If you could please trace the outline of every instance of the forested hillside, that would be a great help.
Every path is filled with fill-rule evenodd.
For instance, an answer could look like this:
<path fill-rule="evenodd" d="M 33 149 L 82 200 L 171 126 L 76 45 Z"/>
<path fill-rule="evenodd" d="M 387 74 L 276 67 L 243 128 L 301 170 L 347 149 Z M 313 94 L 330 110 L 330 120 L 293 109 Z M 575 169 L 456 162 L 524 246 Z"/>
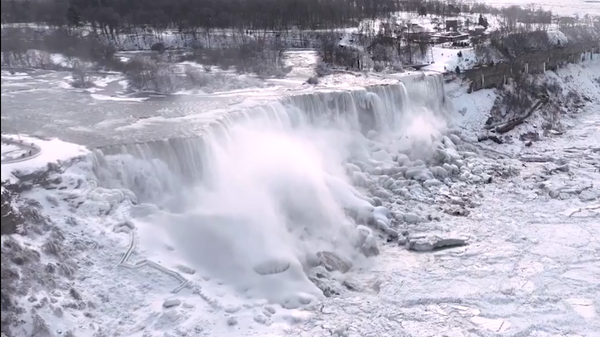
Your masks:
<path fill-rule="evenodd" d="M 108 33 L 144 25 L 156 29 L 174 28 L 182 31 L 186 30 L 224 28 L 241 28 L 283 30 L 294 27 L 302 29 L 320 29 L 356 26 L 357 22 L 364 19 L 372 19 L 395 12 L 414 12 L 422 15 L 431 14 L 444 17 L 467 13 L 502 14 L 508 23 L 512 22 L 543 19 L 549 23 L 551 19 L 551 13 L 533 9 L 524 9 L 514 6 L 502 10 L 482 4 L 452 3 L 442 1 L 398 0 L 2 0 L 2 24 L 31 22 L 42 23 L 57 27 L 78 26 L 88 23 Z"/>

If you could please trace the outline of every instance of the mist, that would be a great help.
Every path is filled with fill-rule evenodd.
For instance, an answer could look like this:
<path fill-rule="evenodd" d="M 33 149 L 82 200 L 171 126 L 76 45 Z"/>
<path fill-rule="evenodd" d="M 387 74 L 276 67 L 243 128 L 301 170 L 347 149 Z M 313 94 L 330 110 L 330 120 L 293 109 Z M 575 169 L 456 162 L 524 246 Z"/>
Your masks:
<path fill-rule="evenodd" d="M 138 219 L 142 246 L 151 251 L 165 245 L 172 247 L 181 262 L 197 270 L 199 275 L 217 279 L 247 296 L 295 307 L 322 296 L 321 290 L 308 279 L 307 272 L 318 263 L 318 252 L 330 252 L 347 261 L 362 261 L 366 259 L 360 249 L 365 239 L 356 225 L 364 225 L 375 216 L 373 202 L 356 186 L 346 164 L 353 163 L 366 167 L 392 167 L 400 165 L 395 161 L 401 153 L 417 158 L 428 156 L 445 128 L 444 111 L 433 111 L 423 98 L 410 99 L 403 84 L 383 92 L 389 99 L 383 104 L 379 95 L 364 92 L 335 94 L 320 101 L 308 95 L 303 101 L 280 102 L 245 112 L 229 115 L 207 128 L 197 149 L 187 148 L 182 158 L 168 157 L 183 162 L 195 151 L 201 151 L 201 180 L 176 174 L 175 168 L 188 166 L 167 161 L 167 167 L 149 158 L 151 151 L 135 148 L 146 156 L 143 162 L 128 154 L 104 156 L 105 160 L 122 171 L 118 176 L 111 176 L 108 170 L 104 179 L 114 187 L 120 184 L 144 196 L 144 201 L 163 206 Z M 124 169 L 123 161 L 138 161 L 132 173 Z M 389 223 L 388 212 L 380 212 L 377 218 L 385 224 Z M 364 132 L 365 123 L 377 129 Z M 298 106 L 308 106 L 312 110 L 306 111 Z M 364 115 L 374 117 L 365 121 Z M 143 189 L 140 184 L 154 189 Z M 365 114 L 359 119 L 359 111 Z"/>

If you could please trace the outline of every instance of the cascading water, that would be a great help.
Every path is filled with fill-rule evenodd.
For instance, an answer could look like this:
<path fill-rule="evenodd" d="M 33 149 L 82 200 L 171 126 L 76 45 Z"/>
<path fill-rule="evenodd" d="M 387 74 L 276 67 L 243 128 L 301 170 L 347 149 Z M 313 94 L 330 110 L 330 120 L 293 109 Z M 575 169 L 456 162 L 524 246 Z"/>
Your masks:
<path fill-rule="evenodd" d="M 135 194 L 137 207 L 146 209 L 135 218 L 142 247 L 149 252 L 154 245 L 165 244 L 174 247 L 179 259 L 199 270 L 199 274 L 218 278 L 251 296 L 291 305 L 303 303 L 312 296 L 322 296 L 321 292 L 306 276 L 305 271 L 313 264 L 318 252 L 332 252 L 345 259 L 357 260 L 366 258 L 360 253 L 361 235 L 355 227 L 373 216 L 372 202 L 355 187 L 345 164 L 349 163 L 381 170 L 395 166 L 398 153 L 415 148 L 431 149 L 435 137 L 444 126 L 444 98 L 442 77 L 432 76 L 403 83 L 354 91 L 318 93 L 291 97 L 248 111 L 229 114 L 208 126 L 198 138 L 169 140 L 109 147 L 95 151 L 94 170 L 101 186 L 129 190 Z M 386 147 L 375 146 L 369 139 L 376 139 Z M 350 210 L 356 215 L 348 216 Z"/>

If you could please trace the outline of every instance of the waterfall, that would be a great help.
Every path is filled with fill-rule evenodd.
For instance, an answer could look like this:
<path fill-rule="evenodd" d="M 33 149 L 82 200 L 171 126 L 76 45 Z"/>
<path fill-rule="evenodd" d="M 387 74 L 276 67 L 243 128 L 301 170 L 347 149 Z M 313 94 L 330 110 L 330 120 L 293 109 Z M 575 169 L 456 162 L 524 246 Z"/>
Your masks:
<path fill-rule="evenodd" d="M 358 259 L 356 248 L 358 218 L 348 217 L 347 211 L 351 210 L 360 217 L 372 213 L 374 208 L 362 190 L 355 186 L 348 163 L 379 169 L 394 166 L 401 150 L 417 144 L 425 149 L 435 147 L 434 141 L 445 126 L 445 115 L 448 109 L 441 75 L 410 78 L 393 85 L 375 86 L 360 90 L 330 91 L 287 97 L 255 108 L 228 113 L 206 125 L 197 137 L 168 139 L 106 147 L 94 150 L 91 165 L 101 187 L 131 191 L 140 203 L 160 204 L 160 210 L 136 220 L 151 228 L 145 235 L 168 241 L 191 266 L 273 301 L 284 302 L 301 293 L 318 297 L 321 293 L 303 272 L 317 252 L 328 251 L 347 259 Z M 262 274 L 277 273 L 266 278 Z"/>

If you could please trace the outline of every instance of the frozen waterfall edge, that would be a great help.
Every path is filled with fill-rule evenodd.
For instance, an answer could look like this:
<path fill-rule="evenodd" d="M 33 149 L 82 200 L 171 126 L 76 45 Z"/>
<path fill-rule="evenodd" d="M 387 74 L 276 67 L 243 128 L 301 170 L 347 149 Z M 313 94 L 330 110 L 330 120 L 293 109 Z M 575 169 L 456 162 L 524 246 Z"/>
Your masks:
<path fill-rule="evenodd" d="M 172 137 L 165 139 L 106 146 L 94 149 L 91 154 L 94 171 L 101 182 L 107 183 L 107 187 L 124 187 L 136 191 L 137 180 L 142 177 L 128 176 L 124 161 L 126 157 L 150 163 L 147 169 L 155 172 L 147 174 L 164 174 L 164 170 L 170 171 L 170 175 L 181 177 L 193 181 L 200 181 L 210 169 L 206 155 L 210 150 L 210 143 L 207 139 L 226 141 L 228 130 L 239 123 L 268 123 L 282 127 L 292 128 L 304 124 L 328 126 L 367 136 L 369 131 L 373 130 L 379 133 L 398 133 L 403 127 L 403 118 L 410 114 L 418 114 L 420 111 L 410 111 L 415 104 L 443 118 L 452 108 L 445 95 L 443 76 L 438 74 L 407 77 L 396 84 L 375 85 L 361 89 L 324 91 L 285 97 L 269 103 L 243 111 L 234 111 L 225 115 L 205 126 L 198 136 Z M 117 182 L 110 170 L 119 170 Z M 113 163 L 119 157 L 118 164 Z M 111 157 L 113 164 L 109 164 Z"/>
<path fill-rule="evenodd" d="M 345 272 L 356 262 L 378 254 L 376 238 L 380 234 L 398 237 L 392 226 L 392 214 L 373 197 L 382 193 L 368 193 L 370 174 L 403 175 L 404 158 L 409 154 L 417 166 L 408 173 L 427 179 L 433 174 L 419 163 L 436 154 L 446 125 L 445 116 L 449 109 L 445 104 L 442 76 L 424 76 L 395 84 L 370 87 L 358 90 L 321 92 L 287 97 L 258 107 L 227 114 L 207 125 L 198 137 L 169 139 L 97 149 L 92 155 L 91 167 L 101 188 L 123 191 L 132 202 L 131 210 L 138 213 L 131 235 L 140 236 L 139 243 L 150 250 L 156 241 L 177 248 L 181 258 L 198 270 L 203 270 L 257 297 L 288 306 L 299 306 L 326 292 L 309 276 L 316 266 Z"/>

